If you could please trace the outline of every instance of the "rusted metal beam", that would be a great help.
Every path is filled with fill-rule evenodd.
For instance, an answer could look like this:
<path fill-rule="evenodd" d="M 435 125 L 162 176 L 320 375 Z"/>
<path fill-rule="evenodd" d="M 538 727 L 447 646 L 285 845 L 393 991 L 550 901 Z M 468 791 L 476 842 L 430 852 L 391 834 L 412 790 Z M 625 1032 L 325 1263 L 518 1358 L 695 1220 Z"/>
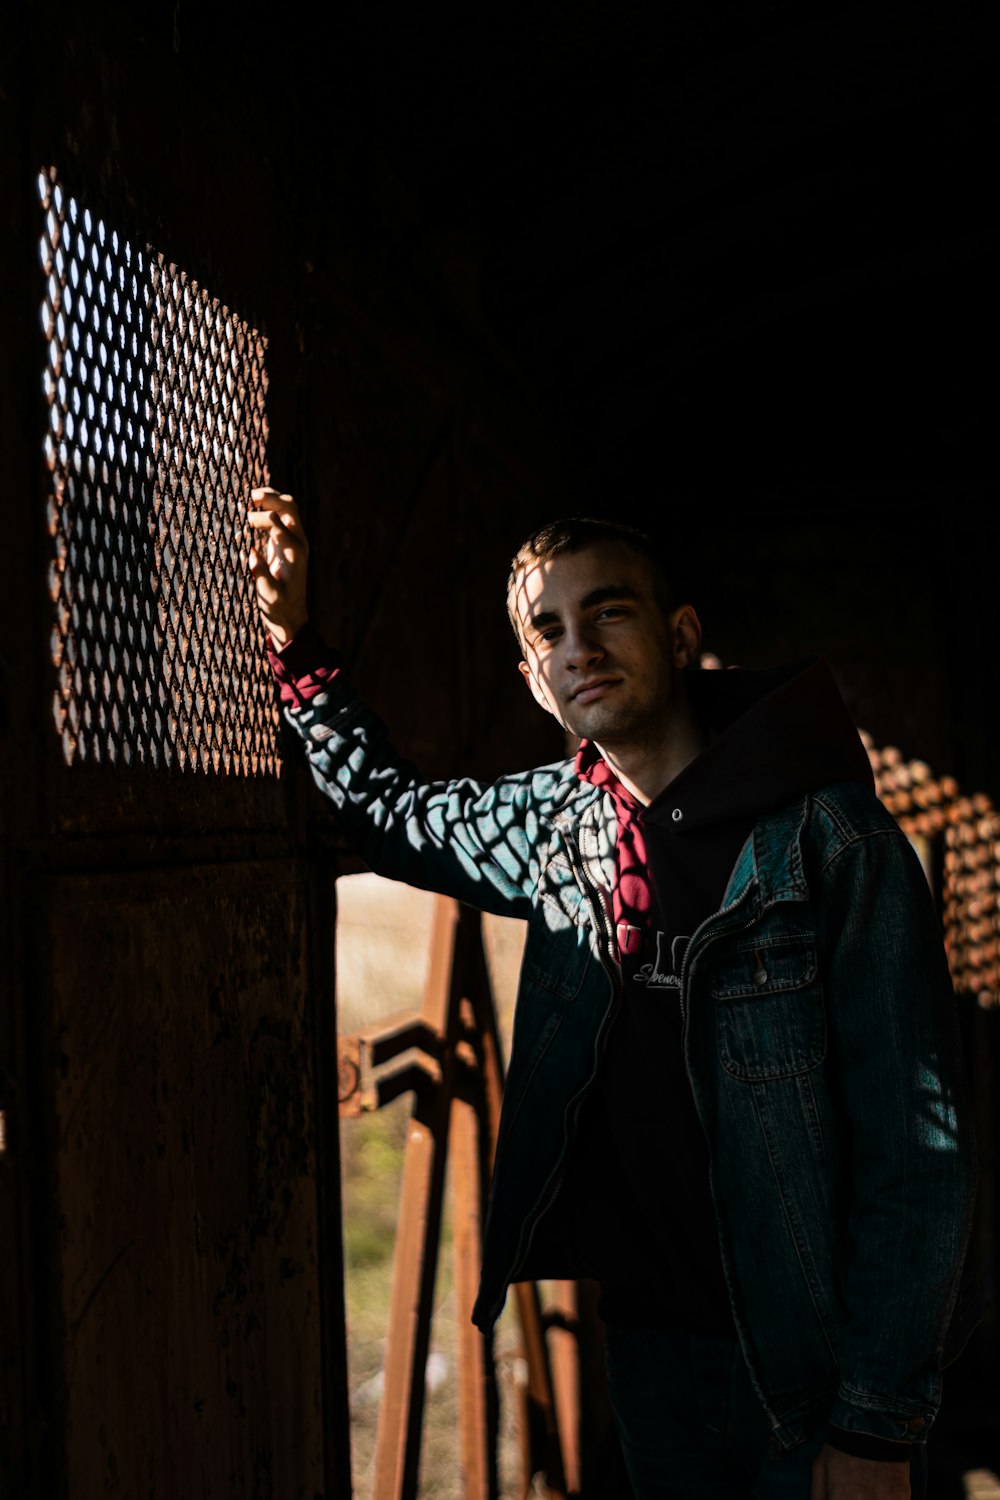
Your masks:
<path fill-rule="evenodd" d="M 567 1500 L 572 1492 L 568 1488 L 562 1429 L 558 1416 L 552 1371 L 537 1288 L 534 1284 L 522 1283 L 514 1287 L 528 1378 L 521 1403 L 524 1419 L 520 1422 L 523 1470 L 529 1481 L 543 1474 L 550 1500 Z M 481 1080 L 480 1102 L 486 1134 L 487 1159 L 490 1169 L 495 1153 L 504 1085 L 503 1052 L 498 1030 L 495 1005 L 483 948 L 481 917 L 462 908 L 456 938 L 465 986 L 465 1025 L 475 1033 Z M 568 1389 L 577 1376 L 571 1376 L 569 1361 L 576 1358 L 575 1345 L 563 1355 L 563 1379 Z M 567 1413 L 567 1421 L 578 1422 L 579 1402 Z M 579 1470 L 579 1430 L 573 1443 Z"/>
<path fill-rule="evenodd" d="M 420 1011 L 412 1010 L 400 1013 L 374 1026 L 360 1030 L 357 1034 L 362 1051 L 367 1057 L 370 1067 L 376 1068 L 398 1056 L 402 1052 L 415 1049 L 425 1052 L 431 1057 L 440 1059 L 444 1038 L 427 1021 Z"/>
<path fill-rule="evenodd" d="M 375 1493 L 379 1500 L 414 1500 L 417 1490 L 425 1382 L 442 1214 L 450 1106 L 447 1042 L 456 1025 L 455 1008 L 451 1006 L 456 903 L 439 897 L 435 905 L 428 972 L 421 1011 L 423 1021 L 446 1040 L 445 1073 L 438 1088 L 418 1090 L 405 1151 L 400 1212 L 393 1262 L 393 1278 L 387 1335 L 384 1389 L 376 1434 Z"/>
<path fill-rule="evenodd" d="M 578 1495 L 582 1486 L 580 1447 L 580 1364 L 577 1332 L 578 1312 L 576 1283 L 571 1280 L 559 1280 L 553 1283 L 546 1312 L 548 1346 L 550 1354 L 555 1409 L 567 1492 Z"/>
<path fill-rule="evenodd" d="M 342 1118 L 354 1118 L 381 1108 L 406 1092 L 423 1089 L 428 1085 L 441 1084 L 441 1070 L 438 1062 L 422 1053 L 406 1054 L 374 1073 L 365 1067 L 363 1058 L 359 1059 L 350 1044 L 355 1038 L 346 1038 L 338 1047 L 339 1113 Z"/>
<path fill-rule="evenodd" d="M 537 1287 L 524 1282 L 514 1287 L 528 1377 L 520 1403 L 523 1415 L 520 1423 L 523 1470 L 530 1484 L 539 1472 L 544 1476 L 550 1500 L 561 1500 L 572 1493 L 567 1484 L 567 1465 L 563 1448 L 563 1423 L 559 1421 L 556 1395 Z M 468 979 L 467 992 L 479 1055 L 482 1084 L 481 1106 L 484 1112 L 490 1168 L 495 1154 L 504 1085 L 503 1052 L 498 1030 L 494 1000 L 483 948 L 481 920 L 476 914 L 462 910 L 458 939 L 463 946 L 463 970 Z M 579 1374 L 572 1372 L 570 1362 L 578 1359 L 575 1344 L 563 1353 L 561 1378 L 567 1389 L 578 1388 Z M 579 1400 L 567 1412 L 567 1422 L 576 1424 L 572 1450 L 576 1455 L 576 1477 L 579 1484 Z"/>
<path fill-rule="evenodd" d="M 355 1117 L 361 1114 L 363 1110 L 361 1099 L 361 1067 L 359 1042 L 357 1036 L 344 1036 L 337 1039 L 338 1073 L 338 1096 L 339 1114 L 344 1117 Z"/>
<path fill-rule="evenodd" d="M 399 1221 L 393 1261 L 393 1277 L 386 1345 L 385 1380 L 379 1415 L 376 1442 L 374 1494 L 381 1500 L 416 1500 L 425 1387 L 440 1233 L 447 1147 L 447 1101 L 440 1097 L 425 1102 L 418 1094 L 418 1103 L 410 1123 L 405 1151 Z M 430 1117 L 421 1117 L 421 1103 L 430 1102 Z"/>
<path fill-rule="evenodd" d="M 412 1091 L 420 1091 L 429 1085 L 439 1085 L 441 1081 L 440 1069 L 435 1062 L 418 1055 L 402 1058 L 387 1068 L 380 1071 L 375 1080 L 372 1092 L 372 1102 L 367 1108 L 380 1108 L 406 1093 Z"/>
<path fill-rule="evenodd" d="M 427 1082 L 440 1083 L 443 1038 L 433 1031 L 418 1011 L 407 1011 L 384 1023 L 338 1039 L 339 1113 L 344 1117 L 353 1117 L 378 1109 L 409 1090 L 421 1087 Z"/>
<path fill-rule="evenodd" d="M 460 1458 L 463 1500 L 493 1500 L 496 1495 L 495 1412 L 495 1394 L 491 1342 L 472 1324 L 472 1312 L 477 1292 L 481 1247 L 483 1188 L 479 1135 L 480 1123 L 474 1099 L 457 1096 L 452 1104 L 450 1130 L 453 1252 L 458 1331 L 459 1415 Z"/>
<path fill-rule="evenodd" d="M 517 1283 L 515 1292 L 528 1372 L 527 1401 L 529 1417 L 525 1439 L 533 1444 L 529 1458 L 530 1474 L 544 1473 L 549 1500 L 568 1500 L 568 1495 L 552 1379 L 537 1287 L 534 1283 Z M 533 1440 L 536 1428 L 541 1436 L 536 1446 Z"/>
<path fill-rule="evenodd" d="M 384 1389 L 376 1438 L 375 1491 L 378 1500 L 416 1500 L 424 1398 L 447 1160 L 451 1152 L 454 1272 L 459 1324 L 460 1459 L 466 1500 L 495 1500 L 497 1491 L 495 1375 L 491 1343 L 470 1322 L 479 1276 L 487 1176 L 495 1150 L 503 1088 L 502 1053 L 478 916 L 442 896 L 435 904 L 428 973 L 421 1008 L 339 1041 L 341 1114 L 361 1114 L 412 1088 L 415 1102 L 406 1144 L 387 1339 Z M 552 1362 L 536 1287 L 522 1284 L 516 1290 L 527 1371 L 522 1404 L 522 1467 L 526 1487 L 542 1474 L 550 1500 L 570 1500 L 580 1489 L 579 1380 L 576 1338 L 569 1329 L 576 1317 L 574 1286 L 560 1283 Z"/>

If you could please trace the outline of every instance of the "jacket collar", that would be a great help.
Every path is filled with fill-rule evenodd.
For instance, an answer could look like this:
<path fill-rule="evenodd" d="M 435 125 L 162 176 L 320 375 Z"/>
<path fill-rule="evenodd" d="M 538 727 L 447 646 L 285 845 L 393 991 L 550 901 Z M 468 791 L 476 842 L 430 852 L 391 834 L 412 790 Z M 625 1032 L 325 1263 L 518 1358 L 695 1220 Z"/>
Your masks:
<path fill-rule="evenodd" d="M 723 899 L 723 911 L 743 900 L 752 886 L 756 884 L 760 906 L 767 907 L 782 901 L 807 901 L 809 894 L 803 866 L 802 836 L 808 814 L 809 796 L 805 795 L 760 817 L 738 858 Z"/>

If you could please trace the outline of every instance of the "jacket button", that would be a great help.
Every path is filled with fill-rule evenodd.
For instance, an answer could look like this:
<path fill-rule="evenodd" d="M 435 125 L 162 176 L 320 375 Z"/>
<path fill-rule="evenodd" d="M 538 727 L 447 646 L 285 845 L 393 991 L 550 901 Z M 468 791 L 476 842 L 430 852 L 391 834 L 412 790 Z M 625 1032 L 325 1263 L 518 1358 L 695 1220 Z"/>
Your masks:
<path fill-rule="evenodd" d="M 683 817 L 683 813 L 680 807 L 675 807 L 672 811 L 671 815 L 673 822 L 680 822 Z"/>
<path fill-rule="evenodd" d="M 756 968 L 753 977 L 754 983 L 759 987 L 763 986 L 767 981 L 768 976 L 767 971 L 763 966 Z"/>

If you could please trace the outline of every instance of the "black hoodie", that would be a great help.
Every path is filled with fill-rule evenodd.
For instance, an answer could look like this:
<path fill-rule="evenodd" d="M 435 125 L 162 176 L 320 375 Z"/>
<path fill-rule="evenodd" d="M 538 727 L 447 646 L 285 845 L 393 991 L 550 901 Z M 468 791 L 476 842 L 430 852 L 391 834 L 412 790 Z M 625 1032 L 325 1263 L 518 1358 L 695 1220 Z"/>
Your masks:
<path fill-rule="evenodd" d="M 691 701 L 713 740 L 645 809 L 620 784 L 592 746 L 581 748 L 580 774 L 611 791 L 618 815 L 620 868 L 627 847 L 645 857 L 648 892 L 620 929 L 623 1000 L 574 1142 L 565 1184 L 554 1211 L 569 1238 L 574 1275 L 595 1277 L 602 1286 L 601 1312 L 606 1320 L 656 1325 L 676 1331 L 723 1332 L 732 1329 L 708 1181 L 707 1153 L 682 1054 L 678 993 L 684 953 L 691 934 L 718 909 L 739 853 L 758 816 L 833 781 L 858 780 L 873 786 L 867 755 L 826 664 L 809 661 L 769 671 L 695 671 L 687 674 Z"/>

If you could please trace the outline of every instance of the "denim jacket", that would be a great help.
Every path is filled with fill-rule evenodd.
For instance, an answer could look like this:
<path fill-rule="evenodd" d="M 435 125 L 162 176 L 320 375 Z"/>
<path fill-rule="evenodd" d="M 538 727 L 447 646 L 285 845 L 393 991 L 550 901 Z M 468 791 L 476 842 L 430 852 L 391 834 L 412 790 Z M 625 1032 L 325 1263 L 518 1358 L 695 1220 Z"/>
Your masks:
<path fill-rule="evenodd" d="M 946 1348 L 965 1341 L 969 1320 L 957 1297 L 971 1222 L 974 1182 L 973 1145 L 958 1053 L 954 1001 L 937 919 L 919 861 L 891 816 L 865 787 L 843 781 L 760 818 L 737 859 L 720 909 L 692 935 L 682 974 L 685 1061 L 709 1149 L 711 1185 L 734 1320 L 754 1385 L 781 1446 L 801 1441 L 807 1419 L 824 1409 L 836 1427 L 892 1439 L 922 1439 L 936 1412 Z M 527 931 L 474 1320 L 486 1332 L 500 1314 L 510 1282 L 530 1277 L 533 1235 L 560 1182 L 579 1108 L 595 1076 L 621 993 L 609 903 L 615 866 L 615 815 L 606 793 L 577 779 L 571 760 L 483 784 L 470 780 L 423 782 L 391 749 L 383 726 L 359 700 L 337 685 L 285 714 L 303 741 L 313 776 L 336 805 L 347 837 L 374 871 L 499 914 L 527 919 Z"/>

